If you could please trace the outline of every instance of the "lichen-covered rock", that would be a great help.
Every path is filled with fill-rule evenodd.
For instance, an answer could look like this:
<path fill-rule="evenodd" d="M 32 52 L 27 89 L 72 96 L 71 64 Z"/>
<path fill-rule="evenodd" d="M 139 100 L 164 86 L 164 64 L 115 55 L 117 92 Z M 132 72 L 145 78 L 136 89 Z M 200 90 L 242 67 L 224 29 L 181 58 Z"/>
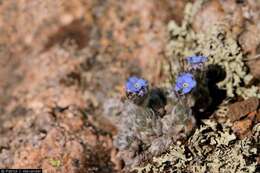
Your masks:
<path fill-rule="evenodd" d="M 259 147 L 259 143 L 260 133 L 259 129 L 260 123 L 255 125 L 252 132 L 254 134 L 250 137 L 247 137 L 242 140 L 237 139 L 236 137 L 229 127 L 223 126 L 212 121 L 207 120 L 198 130 L 191 136 L 186 144 L 177 143 L 177 145 L 172 145 L 168 152 L 164 154 L 159 157 L 155 157 L 152 162 L 143 167 L 138 167 L 135 169 L 139 172 L 151 172 L 155 173 L 168 172 L 185 172 L 192 173 L 196 172 L 200 173 L 213 172 L 225 172 L 229 173 L 236 172 L 243 172 L 254 173 L 257 168 L 257 158 L 256 156 L 260 154 Z M 219 130 L 220 127 L 223 130 Z"/>
<path fill-rule="evenodd" d="M 168 27 L 170 34 L 169 39 L 169 43 L 167 49 L 168 55 L 170 59 L 170 69 L 168 69 L 173 77 L 177 74 L 182 70 L 181 65 L 182 62 L 185 57 L 195 54 L 201 54 L 209 58 L 208 65 L 218 65 L 225 71 L 225 75 L 224 79 L 217 84 L 220 89 L 225 89 L 228 97 L 233 97 L 236 95 L 242 96 L 244 98 L 248 98 L 254 96 L 260 98 L 260 92 L 258 87 L 248 85 L 253 77 L 248 73 L 248 69 L 244 61 L 245 57 L 240 46 L 238 44 L 231 31 L 231 29 L 225 22 L 221 21 L 217 22 L 209 27 L 203 32 L 195 32 L 191 26 L 193 17 L 197 13 L 204 2 L 205 1 L 201 0 L 195 2 L 192 7 L 189 3 L 186 7 L 184 20 L 181 26 L 178 26 L 174 21 L 170 22 Z"/>

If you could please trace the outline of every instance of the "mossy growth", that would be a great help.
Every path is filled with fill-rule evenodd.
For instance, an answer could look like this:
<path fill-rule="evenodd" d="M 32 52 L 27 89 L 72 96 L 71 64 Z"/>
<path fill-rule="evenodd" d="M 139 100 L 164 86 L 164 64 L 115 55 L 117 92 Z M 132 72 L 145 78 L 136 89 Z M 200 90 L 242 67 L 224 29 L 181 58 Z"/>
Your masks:
<path fill-rule="evenodd" d="M 153 158 L 153 162 L 149 163 L 144 167 L 134 168 L 139 173 L 158 173 L 162 172 L 183 173 L 183 172 L 190 173 L 197 172 L 195 173 L 218 172 L 232 173 L 235 172 L 243 172 L 252 173 L 256 171 L 257 167 L 257 162 L 256 158 L 259 154 L 260 123 L 255 125 L 252 131 L 253 135 L 250 137 L 245 138 L 241 140 L 237 139 L 234 134 L 228 126 L 223 126 L 207 119 L 202 126 L 200 126 L 185 144 L 178 143 L 170 148 L 168 152 L 164 154 L 159 157 Z"/>
<path fill-rule="evenodd" d="M 224 80 L 220 81 L 218 85 L 220 89 L 225 89 L 228 97 L 233 97 L 237 95 L 242 97 L 245 99 L 251 97 L 256 97 L 260 98 L 260 89 L 254 86 L 250 86 L 249 83 L 253 77 L 249 74 L 248 69 L 244 61 L 246 58 L 237 42 L 236 38 L 234 38 L 231 32 L 229 27 L 223 23 L 219 23 L 212 26 L 208 28 L 207 32 L 202 32 L 196 33 L 192 28 L 192 20 L 194 15 L 198 11 L 205 0 L 198 0 L 193 5 L 189 4 L 186 7 L 184 20 L 181 26 L 179 26 L 173 21 L 170 22 L 168 27 L 169 31 L 169 43 L 167 49 L 168 62 L 170 66 L 170 69 L 166 69 L 170 71 L 169 76 L 175 77 L 180 71 L 183 71 L 183 63 L 184 59 L 188 56 L 199 54 L 202 55 L 207 56 L 209 60 L 207 65 L 218 65 L 223 68 L 226 74 Z M 168 82 L 170 82 L 175 79 L 173 79 Z"/>

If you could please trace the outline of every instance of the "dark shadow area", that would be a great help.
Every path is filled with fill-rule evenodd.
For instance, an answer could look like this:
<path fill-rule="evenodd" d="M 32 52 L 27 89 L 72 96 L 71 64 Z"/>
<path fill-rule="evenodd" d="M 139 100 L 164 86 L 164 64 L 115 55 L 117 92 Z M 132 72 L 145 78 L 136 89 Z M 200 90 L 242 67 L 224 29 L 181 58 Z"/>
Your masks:
<path fill-rule="evenodd" d="M 165 110 L 164 107 L 165 107 L 167 103 L 167 99 L 165 95 L 165 94 L 162 89 L 156 88 L 154 89 L 152 89 L 149 94 L 148 107 L 150 107 L 152 109 L 161 116 L 163 116 L 165 114 Z"/>
<path fill-rule="evenodd" d="M 226 91 L 222 89 L 218 88 L 217 83 L 224 80 L 226 76 L 226 73 L 224 69 L 219 65 L 215 65 L 217 64 L 213 65 L 209 65 L 206 72 L 206 80 L 208 81 L 207 86 L 208 84 L 209 96 L 210 97 L 209 100 L 211 97 L 211 104 L 203 111 L 202 112 L 198 109 L 196 108 L 200 106 L 196 106 L 203 103 L 200 102 L 202 101 L 197 101 L 193 109 L 195 117 L 197 120 L 209 118 L 209 116 L 213 113 L 226 97 Z"/>

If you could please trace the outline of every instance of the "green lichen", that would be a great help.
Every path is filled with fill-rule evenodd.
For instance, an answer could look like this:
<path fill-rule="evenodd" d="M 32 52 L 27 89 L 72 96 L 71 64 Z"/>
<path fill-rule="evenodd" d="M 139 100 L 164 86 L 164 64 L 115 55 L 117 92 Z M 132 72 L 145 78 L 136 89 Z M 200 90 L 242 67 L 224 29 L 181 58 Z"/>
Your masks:
<path fill-rule="evenodd" d="M 49 162 L 53 167 L 57 168 L 61 166 L 61 161 L 57 159 L 50 158 L 49 161 Z"/>
<path fill-rule="evenodd" d="M 253 77 L 249 74 L 246 66 L 243 60 L 244 57 L 241 49 L 234 38 L 233 39 L 231 33 L 228 28 L 224 25 L 219 24 L 212 27 L 207 33 L 203 34 L 198 34 L 198 47 L 195 49 L 199 52 L 209 57 L 209 61 L 208 64 L 216 64 L 222 67 L 226 71 L 226 76 L 224 80 L 218 83 L 218 85 L 221 89 L 225 89 L 227 92 L 227 96 L 232 97 L 236 94 L 241 96 L 245 98 L 245 99 L 250 97 L 255 96 L 260 98 L 260 94 L 259 90 L 253 90 L 254 86 L 247 88 L 242 86 L 242 84 L 247 86 Z M 245 93 L 245 90 L 250 91 Z"/>
<path fill-rule="evenodd" d="M 178 143 L 170 148 L 168 152 L 164 154 L 159 157 L 153 159 L 153 162 L 149 164 L 142 168 L 135 168 L 140 172 L 144 172 L 142 173 L 151 172 L 157 173 L 164 172 L 185 172 L 190 173 L 223 172 L 228 173 L 239 172 L 243 172 L 252 173 L 256 171 L 257 162 L 256 159 L 252 159 L 259 155 L 259 146 L 258 142 L 260 137 L 260 123 L 256 124 L 252 130 L 253 134 L 252 137 L 248 137 L 241 140 L 237 139 L 233 132 L 232 133 L 231 128 L 222 126 L 213 121 L 209 120 L 205 120 L 203 125 L 198 129 L 195 132 L 185 144 Z"/>
<path fill-rule="evenodd" d="M 234 38 L 231 32 L 229 27 L 222 23 L 216 24 L 208 28 L 207 32 L 202 32 L 196 33 L 192 28 L 192 20 L 194 15 L 198 11 L 205 0 L 196 1 L 194 5 L 188 4 L 186 7 L 184 20 L 181 26 L 179 26 L 173 21 L 170 22 L 168 27 L 169 31 L 169 43 L 167 47 L 168 62 L 170 66 L 170 75 L 168 75 L 173 77 L 170 82 L 175 79 L 174 78 L 179 72 L 183 71 L 183 66 L 184 58 L 196 54 L 201 54 L 209 58 L 207 65 L 212 65 L 210 64 L 218 65 L 224 69 L 226 73 L 226 76 L 224 80 L 218 83 L 219 88 L 227 90 L 227 97 L 233 97 L 236 95 L 242 96 L 245 99 L 253 96 L 260 98 L 260 91 L 258 87 L 252 86 L 247 86 L 253 77 L 248 73 L 248 69 L 244 61 L 246 58 L 237 42 L 236 38 Z"/>

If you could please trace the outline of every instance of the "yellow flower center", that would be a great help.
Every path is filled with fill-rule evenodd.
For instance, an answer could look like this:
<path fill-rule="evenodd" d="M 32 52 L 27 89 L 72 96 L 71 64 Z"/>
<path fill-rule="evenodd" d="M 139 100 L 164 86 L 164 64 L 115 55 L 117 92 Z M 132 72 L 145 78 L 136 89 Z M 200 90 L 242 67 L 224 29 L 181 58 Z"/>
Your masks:
<path fill-rule="evenodd" d="M 188 83 L 183 83 L 183 88 L 186 88 L 190 85 Z"/>
<path fill-rule="evenodd" d="M 134 86 L 136 87 L 134 88 L 139 88 L 141 86 L 137 83 L 136 82 Z"/>

